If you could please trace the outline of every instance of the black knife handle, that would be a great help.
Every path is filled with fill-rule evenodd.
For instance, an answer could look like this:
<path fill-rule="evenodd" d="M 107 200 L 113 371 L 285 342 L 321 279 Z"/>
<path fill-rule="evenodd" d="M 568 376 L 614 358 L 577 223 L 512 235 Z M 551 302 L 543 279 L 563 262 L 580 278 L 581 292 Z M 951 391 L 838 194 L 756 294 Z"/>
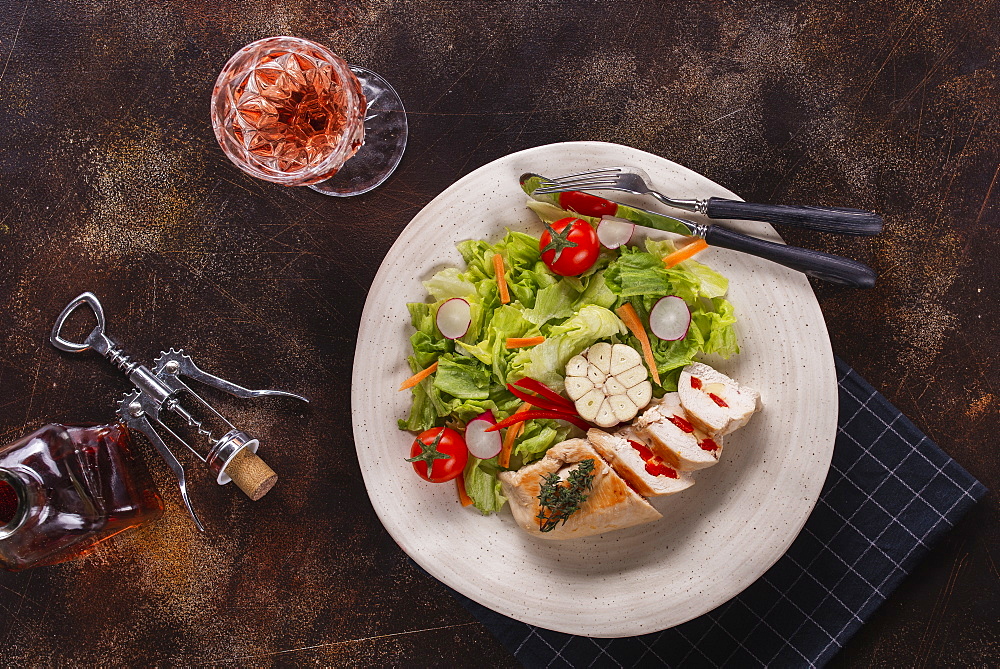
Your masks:
<path fill-rule="evenodd" d="M 705 212 L 708 217 L 714 219 L 752 220 L 793 226 L 821 231 L 853 235 L 875 235 L 881 232 L 883 225 L 882 217 L 870 211 L 845 208 L 819 207 L 803 205 L 777 205 L 752 203 L 713 197 L 708 199 Z"/>
<path fill-rule="evenodd" d="M 875 286 L 876 274 L 869 266 L 854 260 L 818 251 L 775 243 L 742 234 L 714 224 L 708 230 L 704 238 L 709 245 L 735 250 L 766 259 L 822 280 L 862 288 L 869 288 Z"/>

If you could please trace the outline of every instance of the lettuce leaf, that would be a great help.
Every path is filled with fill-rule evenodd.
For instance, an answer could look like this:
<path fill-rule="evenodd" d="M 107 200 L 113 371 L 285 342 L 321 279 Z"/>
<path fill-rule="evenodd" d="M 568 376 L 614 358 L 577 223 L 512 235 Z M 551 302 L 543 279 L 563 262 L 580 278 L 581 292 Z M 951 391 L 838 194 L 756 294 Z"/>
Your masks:
<path fill-rule="evenodd" d="M 423 283 L 429 294 L 437 301 L 442 301 L 453 298 L 468 298 L 477 295 L 477 285 L 464 275 L 455 267 L 448 267 L 436 273 L 428 280 Z"/>
<path fill-rule="evenodd" d="M 481 400 L 490 398 L 490 375 L 483 365 L 476 360 L 467 358 L 451 359 L 443 356 L 439 360 L 438 368 L 433 375 L 433 386 L 440 391 L 459 399 L 468 400 Z"/>
<path fill-rule="evenodd" d="M 438 411 L 432 402 L 424 385 L 429 384 L 426 379 L 412 389 L 412 403 L 408 419 L 398 421 L 399 429 L 404 430 L 421 432 L 434 426 L 438 419 Z"/>
<path fill-rule="evenodd" d="M 672 240 L 668 239 L 657 239 L 647 238 L 644 243 L 647 253 L 658 257 L 663 258 L 675 251 L 676 247 Z"/>
<path fill-rule="evenodd" d="M 698 281 L 700 294 L 704 297 L 712 299 L 720 298 L 728 292 L 728 279 L 709 267 L 694 260 L 688 260 L 680 263 L 680 267 L 694 275 Z"/>
<path fill-rule="evenodd" d="M 649 296 L 657 299 L 662 296 L 674 294 L 672 285 L 669 279 L 668 272 L 660 258 L 651 254 L 637 251 L 628 247 L 624 247 L 621 256 L 605 271 L 605 278 L 610 289 L 620 297 Z"/>
<path fill-rule="evenodd" d="M 707 331 L 709 333 L 704 346 L 705 353 L 716 354 L 726 357 L 740 353 L 734 327 L 736 320 L 735 309 L 731 303 L 720 297 L 715 297 L 711 300 L 714 311 L 706 311 L 699 314 L 699 319 L 709 319 L 707 324 L 700 320 L 699 325 L 703 332 Z"/>
<path fill-rule="evenodd" d="M 397 421 L 400 429 L 415 431 L 423 431 L 435 426 L 442 412 L 448 411 L 448 407 L 441 401 L 439 393 L 433 388 L 431 379 L 425 379 L 412 388 L 412 404 L 408 419 Z M 421 364 L 416 356 L 409 356 L 407 360 L 412 372 L 416 373 L 427 366 Z"/>
<path fill-rule="evenodd" d="M 578 310 L 589 304 L 595 305 L 609 309 L 615 305 L 617 297 L 609 287 L 605 279 L 605 272 L 601 271 L 589 277 L 584 281 L 582 281 L 584 288 L 576 302 L 573 306 L 574 310 Z"/>
<path fill-rule="evenodd" d="M 470 456 L 463 474 L 466 492 L 473 501 L 475 507 L 484 515 L 499 511 L 508 499 L 503 495 L 502 486 L 495 473 L 491 473 L 483 469 L 480 464 L 492 465 L 494 472 L 498 466 L 497 457 L 487 460 L 483 460 Z"/>
<path fill-rule="evenodd" d="M 524 465 L 541 458 L 550 447 L 566 439 L 571 429 L 567 424 L 556 421 L 545 420 L 539 421 L 526 421 L 524 430 L 515 442 L 513 449 L 514 456 L 519 457 Z"/>
<path fill-rule="evenodd" d="M 540 326 L 551 320 L 568 318 L 573 315 L 574 309 L 579 293 L 569 282 L 560 281 L 539 290 L 535 299 L 534 307 L 524 312 L 524 318 L 534 324 Z"/>

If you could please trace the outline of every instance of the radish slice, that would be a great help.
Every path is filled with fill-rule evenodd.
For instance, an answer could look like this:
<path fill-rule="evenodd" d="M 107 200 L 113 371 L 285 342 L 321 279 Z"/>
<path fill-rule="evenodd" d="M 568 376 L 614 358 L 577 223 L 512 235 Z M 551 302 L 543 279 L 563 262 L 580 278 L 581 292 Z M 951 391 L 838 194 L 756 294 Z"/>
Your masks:
<path fill-rule="evenodd" d="M 499 431 L 488 432 L 484 430 L 497 424 L 491 411 L 487 411 L 470 421 L 466 426 L 465 439 L 469 453 L 475 457 L 483 460 L 492 458 L 500 453 L 502 446 L 502 440 Z"/>
<path fill-rule="evenodd" d="M 597 235 L 602 245 L 609 249 L 616 249 L 630 241 L 635 228 L 635 224 L 627 220 L 610 216 L 603 216 L 597 228 Z"/>
<path fill-rule="evenodd" d="M 465 335 L 471 324 L 471 309 L 469 303 L 461 298 L 453 298 L 444 302 L 438 309 L 436 316 L 436 325 L 443 336 L 449 339 L 458 339 Z"/>
<path fill-rule="evenodd" d="M 666 296 L 657 301 L 650 312 L 649 322 L 651 331 L 662 340 L 673 341 L 683 339 L 687 334 L 691 320 L 690 310 L 682 298 L 675 296 Z"/>

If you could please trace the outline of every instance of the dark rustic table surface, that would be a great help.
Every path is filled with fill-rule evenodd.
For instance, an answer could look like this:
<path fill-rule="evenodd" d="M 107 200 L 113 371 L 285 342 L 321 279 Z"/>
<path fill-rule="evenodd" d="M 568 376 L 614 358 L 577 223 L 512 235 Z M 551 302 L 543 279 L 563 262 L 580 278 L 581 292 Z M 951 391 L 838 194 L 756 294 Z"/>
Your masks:
<path fill-rule="evenodd" d="M 507 3 L 285 0 L 258 3 L 126 0 L 4 0 L 0 17 L 0 305 L 0 435 L 6 443 L 47 422 L 107 421 L 127 383 L 98 357 L 60 355 L 45 341 L 54 317 L 72 296 L 91 289 L 105 301 L 111 331 L 143 362 L 170 345 L 192 350 L 203 367 L 250 385 L 292 389 L 314 399 L 308 411 L 277 401 L 226 405 L 265 443 L 283 482 L 258 504 L 199 479 L 193 490 L 210 532 L 196 532 L 162 463 L 141 443 L 168 508 L 159 522 L 116 539 L 85 560 L 0 577 L 0 658 L 8 664 L 181 664 L 516 665 L 515 659 L 437 583 L 414 567 L 382 528 L 369 503 L 354 450 L 350 412 L 351 361 L 366 291 L 393 240 L 422 206 L 465 173 L 515 150 L 566 140 L 601 140 L 627 144 L 675 160 L 751 200 L 868 207 L 885 215 L 886 232 L 873 240 L 788 231 L 787 241 L 863 259 L 881 272 L 877 287 L 863 292 L 814 283 L 835 350 L 989 488 L 1000 487 L 997 452 L 1000 339 L 997 326 L 1000 195 L 998 3 L 912 0 L 689 2 L 522 0 Z M 409 108 L 410 144 L 396 175 L 371 194 L 345 200 L 253 180 L 222 155 L 209 124 L 208 100 L 217 72 L 234 51 L 256 38 L 279 34 L 309 37 L 390 79 Z M 1000 540 L 996 495 L 990 495 L 936 548 L 835 660 L 834 666 L 984 666 L 997 660 Z"/>

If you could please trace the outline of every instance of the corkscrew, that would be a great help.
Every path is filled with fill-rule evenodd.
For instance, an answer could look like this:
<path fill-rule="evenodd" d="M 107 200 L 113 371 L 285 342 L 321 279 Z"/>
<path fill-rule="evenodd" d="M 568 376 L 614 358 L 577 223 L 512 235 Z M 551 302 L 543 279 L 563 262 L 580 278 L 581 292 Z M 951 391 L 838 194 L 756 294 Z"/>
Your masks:
<path fill-rule="evenodd" d="M 259 442 L 234 426 L 185 382 L 181 376 L 242 398 L 273 396 L 288 397 L 308 402 L 307 398 L 292 393 L 276 390 L 251 390 L 201 370 L 183 350 L 170 348 L 155 359 L 153 369 L 132 361 L 117 342 L 106 334 L 105 316 L 102 305 L 93 293 L 84 292 L 69 303 L 57 318 L 50 337 L 51 344 L 61 351 L 79 353 L 92 350 L 102 355 L 131 380 L 135 387 L 119 403 L 117 413 L 127 426 L 144 434 L 177 478 L 183 502 L 199 530 L 205 531 L 188 496 L 186 470 L 158 432 L 158 428 L 173 437 L 203 462 L 218 484 L 224 485 L 232 481 L 254 501 L 264 496 L 276 483 L 277 475 L 257 454 Z M 70 315 L 78 308 L 85 305 L 91 308 L 97 320 L 97 325 L 83 343 L 74 343 L 61 337 L 61 331 Z M 210 445 L 204 456 L 163 420 L 172 413 Z M 180 403 L 188 396 L 228 429 L 221 437 L 216 437 L 203 420 L 199 420 Z"/>

